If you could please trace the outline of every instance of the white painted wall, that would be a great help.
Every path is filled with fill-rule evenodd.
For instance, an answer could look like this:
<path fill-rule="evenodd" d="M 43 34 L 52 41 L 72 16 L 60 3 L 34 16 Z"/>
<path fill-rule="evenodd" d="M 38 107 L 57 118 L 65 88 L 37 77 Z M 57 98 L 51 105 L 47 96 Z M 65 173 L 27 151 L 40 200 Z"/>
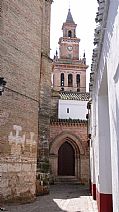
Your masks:
<path fill-rule="evenodd" d="M 92 101 L 93 101 L 91 105 L 91 111 L 89 111 L 90 121 L 90 123 L 88 127 L 89 129 L 89 133 L 91 134 L 90 149 L 90 162 L 91 178 L 91 182 L 92 184 L 96 184 L 96 178 L 95 174 L 96 170 L 95 170 L 97 166 L 95 166 L 95 154 L 94 150 L 95 150 L 94 144 L 98 142 L 94 142 L 94 141 L 96 137 L 96 121 L 95 112 L 96 108 L 95 101 L 95 96 L 94 96 Z"/>
<path fill-rule="evenodd" d="M 98 185 L 98 189 L 99 193 L 108 194 L 112 194 L 112 182 L 111 165 L 111 151 L 110 134 L 109 117 L 108 99 L 108 96 L 106 95 L 104 96 L 99 96 L 98 105 L 98 126 L 99 134 L 98 132 L 99 138 L 98 136 L 99 150 L 99 170 Z"/>
<path fill-rule="evenodd" d="M 99 104 L 98 100 L 96 100 L 97 105 L 101 104 L 101 109 L 98 115 L 97 123 L 96 124 L 98 129 L 100 124 L 100 129 L 96 135 L 95 139 L 92 140 L 95 142 L 94 149 L 95 153 L 99 152 L 99 154 L 95 155 L 96 173 L 96 179 L 98 179 L 98 174 L 100 175 L 99 180 L 99 185 L 101 182 L 100 192 L 105 192 L 110 193 L 111 189 L 111 185 L 109 185 L 109 180 L 110 182 L 109 175 L 107 178 L 106 170 L 112 179 L 112 184 L 113 206 L 113 212 L 119 212 L 119 0 L 110 0 L 110 4 L 107 22 L 102 50 L 99 64 L 96 77 L 96 84 L 94 92 L 98 98 L 99 94 L 99 90 L 103 94 L 105 84 L 101 85 L 104 73 L 107 68 L 107 76 L 108 94 L 107 95 L 108 101 L 105 102 L 108 106 L 109 112 L 109 116 L 106 115 L 105 106 L 103 106 L 104 101 L 101 100 Z M 111 142 L 109 146 L 107 140 Z M 111 173 L 107 170 L 111 169 Z M 97 156 L 100 158 L 97 161 Z M 111 145 L 111 151 L 109 150 Z M 111 159 L 109 156 L 110 153 Z M 102 167 L 99 165 L 102 164 Z"/>
<path fill-rule="evenodd" d="M 109 94 L 109 102 L 110 122 L 110 129 L 111 143 L 112 171 L 112 179 L 113 199 L 113 204 L 114 212 L 119 212 L 119 49 L 119 1 L 115 0 L 115 2 L 111 1 L 110 6 L 110 11 L 109 15 L 110 21 L 108 19 L 108 32 L 107 36 L 110 40 L 110 46 L 108 54 L 107 63 L 108 74 Z"/>
<path fill-rule="evenodd" d="M 61 119 L 70 119 L 68 118 L 75 119 L 86 120 L 86 114 L 88 113 L 87 108 L 87 101 L 70 100 L 69 100 L 59 100 L 58 109 L 58 118 Z M 69 109 L 69 113 L 67 113 L 67 109 Z"/>

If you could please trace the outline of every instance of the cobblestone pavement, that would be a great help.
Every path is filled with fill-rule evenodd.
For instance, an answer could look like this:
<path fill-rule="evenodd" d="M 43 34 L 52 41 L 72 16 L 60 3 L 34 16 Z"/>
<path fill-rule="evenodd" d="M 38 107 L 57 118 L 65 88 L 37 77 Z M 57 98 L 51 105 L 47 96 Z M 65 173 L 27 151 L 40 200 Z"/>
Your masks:
<path fill-rule="evenodd" d="M 98 212 L 96 203 L 89 194 L 87 188 L 84 186 L 78 185 L 62 184 L 60 185 L 52 185 L 50 189 L 50 193 L 49 195 L 41 196 L 37 197 L 36 201 L 32 202 L 34 203 L 19 205 L 9 206 L 5 206 L 5 209 L 10 212 L 62 212 L 60 211 L 69 212 Z"/>

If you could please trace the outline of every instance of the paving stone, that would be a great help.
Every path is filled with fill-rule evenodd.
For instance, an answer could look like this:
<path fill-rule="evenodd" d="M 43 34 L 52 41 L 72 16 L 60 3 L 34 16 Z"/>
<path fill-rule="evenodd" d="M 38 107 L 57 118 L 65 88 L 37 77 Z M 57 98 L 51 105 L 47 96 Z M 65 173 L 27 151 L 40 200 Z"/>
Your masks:
<path fill-rule="evenodd" d="M 8 211 L 9 212 L 62 212 L 60 211 L 69 212 L 98 212 L 97 207 L 96 201 L 94 201 L 92 197 L 89 194 L 87 187 L 82 185 L 62 184 L 60 185 L 52 185 L 50 189 L 50 194 L 45 196 L 41 196 L 37 197 L 36 201 L 33 202 L 33 203 L 21 205 L 10 205 L 4 206 Z"/>

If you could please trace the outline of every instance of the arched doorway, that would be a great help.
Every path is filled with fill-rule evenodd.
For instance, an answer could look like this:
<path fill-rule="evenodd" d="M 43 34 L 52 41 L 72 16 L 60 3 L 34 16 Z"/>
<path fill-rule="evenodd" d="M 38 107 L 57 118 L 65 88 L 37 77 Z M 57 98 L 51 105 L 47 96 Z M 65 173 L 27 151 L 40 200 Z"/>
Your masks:
<path fill-rule="evenodd" d="M 70 143 L 68 142 L 64 142 L 59 149 L 58 154 L 58 175 L 63 176 L 75 176 L 75 153 L 74 149 Z"/>

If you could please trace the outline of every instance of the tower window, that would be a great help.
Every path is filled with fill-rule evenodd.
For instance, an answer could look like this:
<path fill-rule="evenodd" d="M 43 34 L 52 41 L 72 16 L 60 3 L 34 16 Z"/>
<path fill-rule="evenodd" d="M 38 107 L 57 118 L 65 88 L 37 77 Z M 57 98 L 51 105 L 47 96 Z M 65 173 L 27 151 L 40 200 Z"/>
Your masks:
<path fill-rule="evenodd" d="M 72 35 L 72 31 L 70 29 L 68 32 L 68 37 L 70 37 L 71 39 Z"/>
<path fill-rule="evenodd" d="M 60 84 L 63 88 L 64 85 L 64 73 L 61 73 L 61 77 Z"/>
<path fill-rule="evenodd" d="M 68 76 L 68 87 L 72 87 L 73 85 L 73 76 L 74 75 L 70 74 Z"/>
<path fill-rule="evenodd" d="M 76 78 L 77 86 L 77 90 L 79 93 L 80 89 L 80 74 L 77 74 Z"/>

